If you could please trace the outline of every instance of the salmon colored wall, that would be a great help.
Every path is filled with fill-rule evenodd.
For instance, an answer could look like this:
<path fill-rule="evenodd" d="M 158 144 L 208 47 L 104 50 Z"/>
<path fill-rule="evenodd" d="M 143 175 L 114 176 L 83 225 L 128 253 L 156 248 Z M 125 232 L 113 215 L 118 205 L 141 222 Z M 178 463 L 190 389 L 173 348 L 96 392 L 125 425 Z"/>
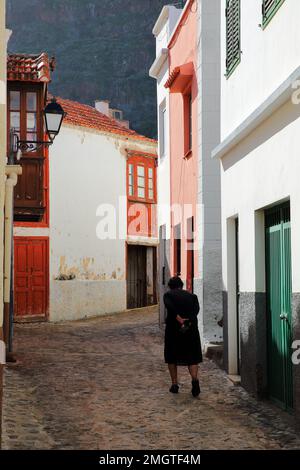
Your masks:
<path fill-rule="evenodd" d="M 170 64 L 170 75 L 175 68 L 189 63 L 193 64 L 193 74 L 191 79 L 192 107 L 192 114 L 193 118 L 192 129 L 192 151 L 185 159 L 184 113 L 184 97 L 182 93 L 172 93 L 172 85 L 170 91 L 170 138 L 171 184 L 171 204 L 178 204 L 182 207 L 186 204 L 192 204 L 192 213 L 184 216 L 181 229 L 182 233 L 182 246 L 181 269 L 182 280 L 186 281 L 187 273 L 187 256 L 186 247 L 187 235 L 186 231 L 187 221 L 192 215 L 194 218 L 194 226 L 197 227 L 197 216 L 196 212 L 197 194 L 198 167 L 197 116 L 197 105 L 198 91 L 196 69 L 197 71 L 197 2 L 193 0 L 189 0 L 186 12 L 182 17 L 175 33 L 169 44 Z M 174 275 L 174 225 L 178 225 L 173 214 L 172 217 L 171 244 L 171 270 Z M 198 257 L 195 251 L 194 260 L 194 277 L 197 277 L 198 271 Z"/>

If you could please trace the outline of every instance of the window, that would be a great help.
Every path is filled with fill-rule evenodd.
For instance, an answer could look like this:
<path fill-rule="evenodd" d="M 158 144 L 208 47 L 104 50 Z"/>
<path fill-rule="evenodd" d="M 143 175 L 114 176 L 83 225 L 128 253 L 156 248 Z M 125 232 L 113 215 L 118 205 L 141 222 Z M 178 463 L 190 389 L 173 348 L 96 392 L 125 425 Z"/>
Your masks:
<path fill-rule="evenodd" d="M 181 226 L 180 224 L 175 227 L 174 232 L 174 275 L 176 275 L 180 276 L 181 274 Z"/>
<path fill-rule="evenodd" d="M 192 101 L 192 97 L 191 90 L 188 94 L 184 95 L 184 148 L 185 146 L 184 151 L 185 156 L 191 152 L 192 148 L 193 138 L 192 140 L 193 126 L 193 120 Z"/>
<path fill-rule="evenodd" d="M 132 160 L 128 162 L 127 170 L 128 186 L 128 197 L 135 200 L 142 200 L 147 203 L 154 203 L 156 199 L 156 182 L 155 180 L 156 176 L 155 163 L 152 159 L 148 161 L 142 162 L 140 158 L 137 162 Z"/>
<path fill-rule="evenodd" d="M 167 137 L 168 133 L 167 124 L 167 112 L 166 107 L 163 111 L 163 153 L 164 157 L 166 155 L 167 147 Z"/>
<path fill-rule="evenodd" d="M 113 118 L 117 120 L 122 120 L 123 118 L 123 113 L 120 111 L 113 111 Z"/>
<path fill-rule="evenodd" d="M 128 175 L 129 179 L 128 182 L 129 192 L 128 190 L 129 196 L 134 196 L 134 168 L 133 164 L 129 164 L 129 168 Z"/>
<path fill-rule="evenodd" d="M 192 112 L 192 97 L 191 93 L 188 97 L 188 119 L 189 121 L 188 126 L 189 128 L 188 147 L 190 151 L 192 148 L 192 126 L 193 120 L 192 122 L 193 117 Z"/>
<path fill-rule="evenodd" d="M 11 92 L 10 93 L 10 128 L 14 128 L 20 139 L 21 114 L 21 99 L 20 92 L 18 91 L 13 91 Z"/>
<path fill-rule="evenodd" d="M 138 166 L 137 176 L 138 175 L 137 179 L 138 185 L 137 183 L 138 193 L 138 198 L 145 198 L 145 167 L 143 166 Z"/>
<path fill-rule="evenodd" d="M 154 169 L 150 168 L 148 170 L 148 198 L 152 200 L 154 199 L 154 179 L 153 170 Z"/>
<path fill-rule="evenodd" d="M 22 140 L 28 140 L 34 142 L 39 140 L 38 136 L 39 136 L 41 126 L 39 122 L 38 113 L 38 95 L 36 91 L 15 90 L 9 91 L 9 122 L 10 128 L 14 128 L 18 136 Z"/>
<path fill-rule="evenodd" d="M 167 131 L 168 133 L 167 124 L 167 111 L 165 105 L 160 109 L 160 155 L 161 159 L 165 157 L 166 156 L 167 148 Z"/>
<path fill-rule="evenodd" d="M 38 222 L 42 221 L 45 214 L 46 206 L 46 192 L 44 186 L 44 150 L 37 151 L 34 143 L 42 139 L 43 128 L 41 106 L 42 108 L 42 87 L 36 87 L 30 84 L 23 85 L 17 88 L 17 85 L 11 87 L 9 82 L 8 97 L 8 134 L 10 129 L 14 129 L 20 140 L 29 141 L 33 143 L 32 151 L 24 153 L 20 163 L 22 167 L 22 175 L 18 178 L 18 182 L 14 192 L 14 220 L 20 222 Z M 8 137 L 8 152 L 9 150 L 10 140 Z"/>
<path fill-rule="evenodd" d="M 37 140 L 37 94 L 33 92 L 30 92 L 26 93 L 26 118 L 27 126 L 26 124 L 27 136 L 27 140 L 33 141 L 36 142 Z"/>
<path fill-rule="evenodd" d="M 226 74 L 228 78 L 231 75 L 237 66 L 240 62 L 241 58 L 240 37 L 240 0 L 227 0 L 226 7 Z"/>
<path fill-rule="evenodd" d="M 267 26 L 267 25 L 284 2 L 286 0 L 263 0 L 262 5 L 263 25 L 263 27 Z"/>

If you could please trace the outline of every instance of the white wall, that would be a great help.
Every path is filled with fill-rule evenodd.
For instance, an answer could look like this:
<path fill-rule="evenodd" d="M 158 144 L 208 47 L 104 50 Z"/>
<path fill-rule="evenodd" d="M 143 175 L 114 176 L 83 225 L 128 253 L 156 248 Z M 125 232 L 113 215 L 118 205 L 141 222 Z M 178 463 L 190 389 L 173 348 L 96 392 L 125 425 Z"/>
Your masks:
<path fill-rule="evenodd" d="M 163 9 L 154 28 L 153 33 L 157 35 L 156 38 L 156 55 L 159 56 L 161 49 L 168 47 L 168 43 L 174 29 L 177 23 L 182 12 L 182 10 L 171 5 L 167 5 Z"/>
<path fill-rule="evenodd" d="M 166 61 L 162 68 L 157 81 L 157 94 L 158 106 L 157 110 L 158 116 L 158 130 L 159 152 L 159 162 L 157 175 L 158 195 L 158 226 L 166 225 L 166 238 L 170 240 L 170 226 L 171 222 L 170 209 L 170 147 L 169 124 L 169 91 L 165 89 L 164 85 L 167 81 L 169 72 L 168 61 Z M 164 131 L 166 132 L 166 148 L 163 156 L 161 155 L 162 139 L 162 107 L 166 107 L 166 127 Z"/>
<path fill-rule="evenodd" d="M 298 145 L 296 137 L 299 132 L 299 106 L 293 105 L 290 100 L 221 159 L 222 181 L 222 209 L 223 275 L 224 289 L 227 290 L 227 218 L 239 216 L 240 222 L 240 258 L 248 261 L 240 266 L 240 290 L 246 292 L 263 291 L 264 287 L 262 280 L 257 278 L 255 267 L 255 223 L 257 218 L 255 212 L 281 200 L 291 198 L 293 223 L 292 238 L 297 236 L 298 224 L 296 212 L 292 207 L 297 207 L 298 200 L 297 187 L 297 170 L 299 170 Z M 265 29 L 258 27 L 262 20 L 261 0 L 242 0 L 241 5 L 241 47 L 242 51 L 241 62 L 229 78 L 225 78 L 226 44 L 226 16 L 222 13 L 221 32 L 221 133 L 223 139 L 240 124 L 274 92 L 299 65 L 300 47 L 300 31 L 299 26 L 300 2 L 296 0 L 285 1 Z M 298 293 L 300 286 L 300 276 L 294 269 L 293 276 L 293 290 Z M 294 259 L 298 259 L 298 245 L 294 243 L 293 251 Z M 226 0 L 222 0 L 222 11 L 225 12 Z"/>
<path fill-rule="evenodd" d="M 227 236 L 226 227 L 228 218 L 238 216 L 240 224 L 239 228 L 240 270 L 240 292 L 264 292 L 264 287 L 259 270 L 255 270 L 256 256 L 256 242 L 257 236 L 255 211 L 259 211 L 272 205 L 290 199 L 291 203 L 292 260 L 292 278 L 293 292 L 300 292 L 300 273 L 298 267 L 300 263 L 300 248 L 299 244 L 300 230 L 300 217 L 298 208 L 300 207 L 299 176 L 300 166 L 298 137 L 300 133 L 300 108 L 289 101 L 266 121 L 222 159 L 222 188 L 223 236 L 223 273 L 224 289 L 227 290 Z"/>
<path fill-rule="evenodd" d="M 222 330 L 216 322 L 222 317 L 222 269 L 221 246 L 221 186 L 219 162 L 211 159 L 211 152 L 220 141 L 220 43 L 218 39 L 220 35 L 220 0 L 200 0 L 198 4 L 198 41 L 199 45 L 197 70 L 198 84 L 198 140 L 199 144 L 198 159 L 198 199 L 199 209 L 197 229 L 200 241 L 199 254 L 199 279 L 195 280 L 195 291 L 198 295 L 201 307 L 200 318 L 200 328 L 204 343 L 222 340 Z"/>
<path fill-rule="evenodd" d="M 299 239 L 300 231 L 298 175 L 300 169 L 298 137 L 300 130 L 300 107 L 293 104 L 287 90 L 284 95 L 286 100 L 277 101 L 281 106 L 272 103 L 269 108 L 268 118 L 253 125 L 251 133 L 239 134 L 238 126 L 265 102 L 287 79 L 299 67 L 300 39 L 299 21 L 300 5 L 299 0 L 286 0 L 264 30 L 258 25 L 262 23 L 262 0 L 241 0 L 241 62 L 231 76 L 226 79 L 226 26 L 225 9 L 226 1 L 222 0 L 221 47 L 221 137 L 222 141 L 232 133 L 235 137 L 235 146 L 226 151 L 219 147 L 223 155 L 221 162 L 223 290 L 228 293 L 228 316 L 227 320 L 228 334 L 228 364 L 230 373 L 237 373 L 236 288 L 236 274 L 235 218 L 239 220 L 239 288 L 241 293 L 264 293 L 266 289 L 265 280 L 265 227 L 264 214 L 266 209 L 290 199 L 291 207 L 292 289 L 294 293 L 300 292 L 300 275 L 299 271 L 300 255 Z"/>
<path fill-rule="evenodd" d="M 226 59 L 226 29 L 225 12 L 226 0 L 222 0 L 222 26 L 221 31 L 222 53 L 222 71 L 221 75 L 222 83 L 222 140 L 231 132 L 267 98 L 299 65 L 300 49 L 300 30 L 299 26 L 300 10 L 300 0 L 286 0 L 265 29 L 259 27 L 262 21 L 262 0 L 241 0 L 241 45 L 242 53 L 241 62 L 231 76 L 227 79 L 224 75 L 226 71 L 225 63 Z"/>
<path fill-rule="evenodd" d="M 117 140 L 95 132 L 73 127 L 64 126 L 50 151 L 50 321 L 79 318 L 124 310 L 126 305 L 125 240 L 99 240 L 96 235 L 96 228 L 100 218 L 96 216 L 97 207 L 101 204 L 112 204 L 118 209 L 120 195 L 126 196 L 126 160 L 124 150 L 120 151 Z M 72 281 L 60 281 L 54 280 L 61 274 L 74 274 L 77 278 Z"/>

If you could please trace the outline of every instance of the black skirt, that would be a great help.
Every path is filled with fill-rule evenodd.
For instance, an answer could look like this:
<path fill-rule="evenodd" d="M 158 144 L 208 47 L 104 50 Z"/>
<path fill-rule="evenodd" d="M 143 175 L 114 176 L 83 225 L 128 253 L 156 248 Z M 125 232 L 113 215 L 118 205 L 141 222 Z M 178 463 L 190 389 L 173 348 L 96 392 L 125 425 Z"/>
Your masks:
<path fill-rule="evenodd" d="M 192 326 L 189 330 L 184 333 L 180 332 L 180 326 L 173 323 L 169 324 L 167 322 L 165 333 L 165 346 L 164 350 L 165 362 L 168 364 L 175 364 L 181 366 L 195 365 L 203 362 L 202 350 L 198 325 L 194 324 Z"/>

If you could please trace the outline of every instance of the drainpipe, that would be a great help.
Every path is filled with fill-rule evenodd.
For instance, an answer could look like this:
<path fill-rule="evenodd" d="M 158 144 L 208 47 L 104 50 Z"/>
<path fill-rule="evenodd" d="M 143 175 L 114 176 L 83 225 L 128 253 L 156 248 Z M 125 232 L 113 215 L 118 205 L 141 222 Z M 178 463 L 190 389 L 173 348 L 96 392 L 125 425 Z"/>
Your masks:
<path fill-rule="evenodd" d="M 8 354 L 9 348 L 10 324 L 10 305 L 11 283 L 11 274 L 12 264 L 11 264 L 13 244 L 13 222 L 14 188 L 16 185 L 18 180 L 18 176 L 22 174 L 22 168 L 18 165 L 6 165 L 6 175 L 7 177 L 5 185 L 5 205 L 4 240 L 4 321 L 3 323 L 4 341 L 6 345 L 6 351 Z"/>

